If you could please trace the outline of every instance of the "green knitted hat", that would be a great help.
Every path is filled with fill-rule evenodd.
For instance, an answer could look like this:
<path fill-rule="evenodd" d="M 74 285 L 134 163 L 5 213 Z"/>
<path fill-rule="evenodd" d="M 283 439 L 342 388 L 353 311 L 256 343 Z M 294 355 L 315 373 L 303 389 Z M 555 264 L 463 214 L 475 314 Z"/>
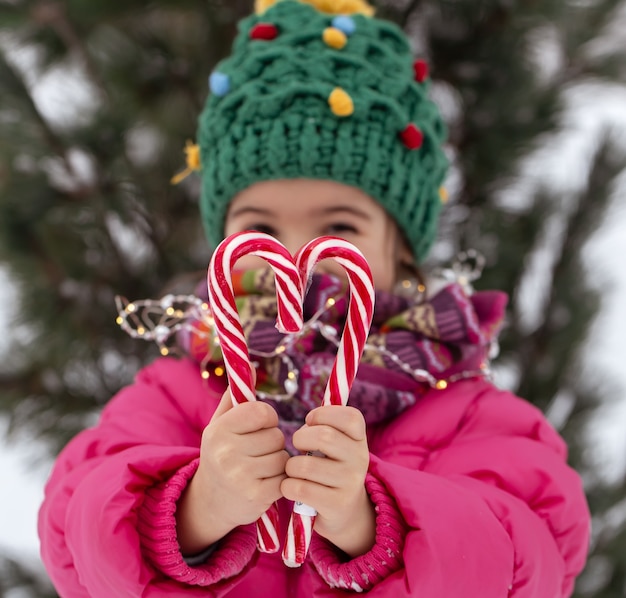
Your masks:
<path fill-rule="evenodd" d="M 428 98 L 427 67 L 423 61 L 414 61 L 405 35 L 395 24 L 371 17 L 373 9 L 363 0 L 258 0 L 257 13 L 241 21 L 231 56 L 220 63 L 210 77 L 211 92 L 198 124 L 202 184 L 201 213 L 209 241 L 214 248 L 223 239 L 223 227 L 228 205 L 235 195 L 256 182 L 278 179 L 308 178 L 332 180 L 357 187 L 382 205 L 402 230 L 418 262 L 424 259 L 434 239 L 442 200 L 441 186 L 448 164 L 441 147 L 446 131 L 437 107 Z"/>

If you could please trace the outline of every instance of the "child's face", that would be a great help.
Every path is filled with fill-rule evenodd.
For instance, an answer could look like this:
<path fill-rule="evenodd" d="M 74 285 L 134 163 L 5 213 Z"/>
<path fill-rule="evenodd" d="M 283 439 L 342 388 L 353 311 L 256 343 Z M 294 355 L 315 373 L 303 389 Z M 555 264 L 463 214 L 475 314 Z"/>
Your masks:
<path fill-rule="evenodd" d="M 307 179 L 280 180 L 257 183 L 237 195 L 230 204 L 225 223 L 225 236 L 245 230 L 255 230 L 272 235 L 284 244 L 291 253 L 295 254 L 300 247 L 314 238 L 325 235 L 339 236 L 354 244 L 363 252 L 371 267 L 375 285 L 378 290 L 391 291 L 396 280 L 396 272 L 400 258 L 410 259 L 410 252 L 404 247 L 395 224 L 380 205 L 358 188 L 331 181 Z M 246 269 L 262 267 L 267 264 L 261 259 L 254 256 L 245 256 L 238 261 L 237 266 Z M 326 260 L 318 265 L 318 270 L 343 276 L 343 268 L 331 260 Z"/>

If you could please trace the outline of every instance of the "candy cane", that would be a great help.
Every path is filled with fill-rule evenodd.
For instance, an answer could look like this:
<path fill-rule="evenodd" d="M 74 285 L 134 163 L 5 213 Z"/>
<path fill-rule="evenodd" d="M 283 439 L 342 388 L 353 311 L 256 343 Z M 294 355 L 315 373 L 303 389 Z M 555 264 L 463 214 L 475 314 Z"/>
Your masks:
<path fill-rule="evenodd" d="M 240 257 L 250 254 L 258 256 L 266 260 L 275 272 L 278 311 L 277 328 L 281 333 L 298 332 L 303 326 L 302 305 L 302 285 L 300 276 L 292 257 L 284 246 L 271 236 L 256 232 L 243 232 L 232 235 L 219 244 L 212 257 L 207 274 L 209 301 L 222 351 L 230 388 L 233 404 L 256 400 L 248 349 L 235 301 L 231 273 L 233 266 Z M 276 552 L 280 546 L 278 536 L 279 515 L 277 507 L 274 503 L 257 522 L 257 537 L 259 549 L 263 552 Z"/>
<path fill-rule="evenodd" d="M 342 239 L 327 237 L 321 237 L 308 243 L 296 255 L 295 260 L 305 289 L 316 264 L 323 259 L 332 258 L 345 269 L 349 280 L 350 298 L 346 323 L 339 345 L 336 359 L 327 384 L 323 401 L 323 405 L 346 405 L 372 321 L 374 305 L 374 287 L 370 268 L 363 254 L 353 245 Z M 311 506 L 296 502 L 289 523 L 286 542 L 282 554 L 284 563 L 290 567 L 297 567 L 303 564 L 309 548 L 316 512 Z"/>

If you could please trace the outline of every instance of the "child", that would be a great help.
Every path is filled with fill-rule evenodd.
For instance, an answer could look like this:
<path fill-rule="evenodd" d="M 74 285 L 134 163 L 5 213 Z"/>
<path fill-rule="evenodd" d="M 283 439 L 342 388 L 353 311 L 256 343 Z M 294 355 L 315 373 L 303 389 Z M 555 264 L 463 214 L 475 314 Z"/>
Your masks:
<path fill-rule="evenodd" d="M 276 307 L 271 277 L 259 258 L 243 258 L 238 264 L 239 307 L 257 372 L 258 401 L 232 407 L 216 346 L 198 346 L 204 321 L 191 322 L 179 339 L 185 358 L 160 357 L 107 405 L 97 426 L 77 436 L 61 454 L 48 484 L 39 522 L 43 561 L 63 598 L 224 596 L 233 598 L 335 596 L 365 591 L 376 597 L 475 598 L 552 598 L 570 595 L 585 561 L 589 535 L 589 515 L 579 477 L 566 465 L 566 446 L 536 408 L 509 393 L 496 389 L 486 378 L 489 347 L 499 328 L 506 299 L 500 293 L 473 293 L 461 281 L 434 288 L 415 275 L 433 240 L 446 164 L 441 147 L 444 127 L 433 103 L 428 100 L 423 62 L 413 63 L 406 38 L 394 25 L 375 19 L 366 0 L 267 0 L 257 2 L 257 13 L 242 22 L 232 55 L 211 74 L 211 93 L 199 124 L 203 221 L 212 247 L 230 233 L 252 229 L 275 235 L 292 252 L 319 235 L 338 235 L 360 247 L 371 265 L 377 291 L 374 322 L 348 407 L 319 407 L 346 308 L 346 280 L 334 262 L 321 264 L 303 305 L 310 324 L 292 345 L 274 327 Z M 292 501 L 302 501 L 319 511 L 308 559 L 300 569 L 285 568 L 279 554 L 258 553 L 254 522 L 278 500 L 284 529 Z"/>

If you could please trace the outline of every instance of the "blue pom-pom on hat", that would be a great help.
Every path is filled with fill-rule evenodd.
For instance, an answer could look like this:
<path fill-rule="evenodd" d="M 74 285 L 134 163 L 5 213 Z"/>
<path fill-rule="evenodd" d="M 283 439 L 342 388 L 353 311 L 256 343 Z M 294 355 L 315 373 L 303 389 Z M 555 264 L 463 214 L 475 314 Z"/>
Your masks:
<path fill-rule="evenodd" d="M 356 24 L 353 18 L 345 15 L 340 15 L 333 18 L 332 22 L 332 26 L 337 29 L 341 31 L 348 36 L 352 35 L 356 30 Z"/>
<path fill-rule="evenodd" d="M 222 97 L 229 93 L 231 87 L 230 78 L 228 75 L 218 71 L 214 71 L 209 78 L 209 86 L 212 93 L 218 97 Z"/>

